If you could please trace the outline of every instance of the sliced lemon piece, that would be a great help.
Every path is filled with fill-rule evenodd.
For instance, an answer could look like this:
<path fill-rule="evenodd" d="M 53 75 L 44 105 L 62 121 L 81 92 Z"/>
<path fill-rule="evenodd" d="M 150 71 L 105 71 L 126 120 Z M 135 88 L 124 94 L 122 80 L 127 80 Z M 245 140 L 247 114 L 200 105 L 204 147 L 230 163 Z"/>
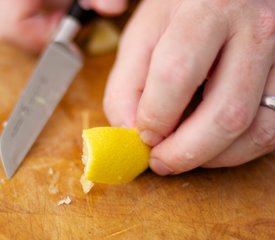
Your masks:
<path fill-rule="evenodd" d="M 150 148 L 142 142 L 136 129 L 135 129 L 104 127 L 100 127 L 83 130 L 83 155 L 82 160 L 85 166 L 84 175 L 85 181 L 82 177 L 82 185 L 87 181 L 96 183 L 115 184 L 127 183 L 131 181 L 148 168 Z"/>
<path fill-rule="evenodd" d="M 100 19 L 94 23 L 93 30 L 92 34 L 91 35 L 86 48 L 89 54 L 94 55 L 102 55 L 107 53 L 117 48 L 120 36 L 120 33 L 118 29 L 114 23 L 108 20 L 102 19 Z"/>

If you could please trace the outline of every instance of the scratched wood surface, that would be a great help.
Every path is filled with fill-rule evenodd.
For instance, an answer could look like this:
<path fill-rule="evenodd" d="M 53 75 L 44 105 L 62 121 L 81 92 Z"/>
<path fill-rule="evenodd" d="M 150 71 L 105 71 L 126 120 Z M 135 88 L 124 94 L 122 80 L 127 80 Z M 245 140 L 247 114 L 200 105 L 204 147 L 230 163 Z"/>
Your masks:
<path fill-rule="evenodd" d="M 81 135 L 83 124 L 93 127 L 108 125 L 102 110 L 102 98 L 107 76 L 114 59 L 115 53 L 96 58 L 86 57 L 85 67 L 80 73 L 59 105 L 17 173 L 10 181 L 6 181 L 2 166 L 0 168 L 0 240 L 15 239 L 159 239 L 206 239 L 275 240 L 275 155 L 269 155 L 245 165 L 229 169 L 206 170 L 198 169 L 178 176 L 160 177 L 148 171 L 143 174 L 130 184 L 118 186 L 96 185 L 88 196 L 82 192 L 79 179 L 83 169 L 80 158 L 82 146 Z M 0 129 L 12 110 L 38 59 L 16 48 L 1 44 L 0 52 Z M 71 205 L 57 206 L 58 201 L 68 195 L 72 199 Z"/>

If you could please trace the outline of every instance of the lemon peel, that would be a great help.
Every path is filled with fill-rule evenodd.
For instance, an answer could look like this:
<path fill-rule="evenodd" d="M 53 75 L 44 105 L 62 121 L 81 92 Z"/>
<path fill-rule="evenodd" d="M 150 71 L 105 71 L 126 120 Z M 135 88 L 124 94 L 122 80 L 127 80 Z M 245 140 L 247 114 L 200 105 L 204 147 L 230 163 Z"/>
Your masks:
<path fill-rule="evenodd" d="M 109 127 L 97 127 L 83 130 L 83 155 L 82 160 L 85 166 L 84 173 L 84 177 L 81 178 L 82 185 L 87 181 L 95 183 L 116 184 L 128 183 L 134 179 L 145 170 L 148 169 L 150 149 L 147 145 L 142 142 L 136 129 L 119 128 Z"/>

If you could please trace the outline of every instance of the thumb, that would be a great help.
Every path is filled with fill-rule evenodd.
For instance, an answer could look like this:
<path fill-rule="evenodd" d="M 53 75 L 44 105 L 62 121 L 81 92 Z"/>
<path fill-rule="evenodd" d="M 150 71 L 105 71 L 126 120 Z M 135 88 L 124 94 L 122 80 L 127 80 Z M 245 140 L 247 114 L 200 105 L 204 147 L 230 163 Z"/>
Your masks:
<path fill-rule="evenodd" d="M 122 13 L 127 9 L 128 1 L 126 0 L 82 0 L 80 1 L 83 6 L 91 7 L 95 10 L 101 14 L 106 15 L 118 15 Z"/>

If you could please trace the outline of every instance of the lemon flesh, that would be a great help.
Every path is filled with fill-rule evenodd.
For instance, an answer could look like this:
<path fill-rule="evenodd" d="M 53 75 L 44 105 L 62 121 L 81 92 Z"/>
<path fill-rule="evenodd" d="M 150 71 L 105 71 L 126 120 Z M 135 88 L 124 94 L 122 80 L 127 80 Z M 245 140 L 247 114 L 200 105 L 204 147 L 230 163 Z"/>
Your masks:
<path fill-rule="evenodd" d="M 85 180 L 96 183 L 117 184 L 127 183 L 131 181 L 148 168 L 150 149 L 147 145 L 142 142 L 136 129 L 105 127 L 97 127 L 99 128 L 94 128 L 83 130 L 83 155 L 82 159 L 85 166 L 84 173 Z"/>

